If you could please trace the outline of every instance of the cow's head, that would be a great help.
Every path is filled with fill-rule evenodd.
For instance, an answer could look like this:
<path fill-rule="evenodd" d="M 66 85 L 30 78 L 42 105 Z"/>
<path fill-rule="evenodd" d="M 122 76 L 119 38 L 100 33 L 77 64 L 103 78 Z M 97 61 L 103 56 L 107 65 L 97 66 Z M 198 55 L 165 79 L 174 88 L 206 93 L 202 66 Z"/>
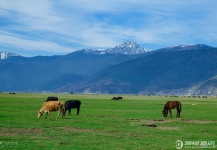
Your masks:
<path fill-rule="evenodd" d="M 166 110 L 163 110 L 162 112 L 164 117 L 167 117 L 167 113 Z"/>
<path fill-rule="evenodd" d="M 38 111 L 38 118 L 40 118 L 42 116 L 43 112 Z"/>

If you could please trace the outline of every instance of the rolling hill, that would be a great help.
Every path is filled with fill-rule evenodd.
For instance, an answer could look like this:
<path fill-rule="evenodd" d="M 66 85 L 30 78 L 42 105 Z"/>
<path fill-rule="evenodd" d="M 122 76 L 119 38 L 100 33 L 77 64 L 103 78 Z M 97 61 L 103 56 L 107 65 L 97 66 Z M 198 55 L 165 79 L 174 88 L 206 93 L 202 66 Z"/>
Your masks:
<path fill-rule="evenodd" d="M 190 95 L 217 95 L 217 76 L 215 76 L 198 84 L 192 87 L 185 91 Z"/>

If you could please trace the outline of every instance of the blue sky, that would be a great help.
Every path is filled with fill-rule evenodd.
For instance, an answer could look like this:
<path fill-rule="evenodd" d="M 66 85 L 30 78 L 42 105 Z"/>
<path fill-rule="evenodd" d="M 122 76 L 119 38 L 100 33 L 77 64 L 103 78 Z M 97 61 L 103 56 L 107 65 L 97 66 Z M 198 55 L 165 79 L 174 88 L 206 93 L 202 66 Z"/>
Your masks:
<path fill-rule="evenodd" d="M 206 1 L 200 0 L 167 0 L 165 1 L 159 0 L 96 0 L 20 0 L 0 0 L 0 51 L 5 51 L 14 52 L 27 57 L 42 55 L 63 55 L 78 50 L 86 48 L 91 49 L 103 49 L 112 48 L 127 41 L 135 42 L 144 48 L 154 50 L 165 47 L 176 45 L 199 44 L 206 44 L 210 46 L 217 47 L 217 0 L 211 0 Z"/>

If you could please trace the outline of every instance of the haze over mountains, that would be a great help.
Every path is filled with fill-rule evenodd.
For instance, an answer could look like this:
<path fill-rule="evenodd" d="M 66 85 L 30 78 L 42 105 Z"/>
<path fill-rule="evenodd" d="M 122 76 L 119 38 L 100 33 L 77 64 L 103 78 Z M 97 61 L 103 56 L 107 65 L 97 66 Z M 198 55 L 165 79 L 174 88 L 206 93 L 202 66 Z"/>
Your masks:
<path fill-rule="evenodd" d="M 216 85 L 217 79 L 217 48 L 201 44 L 189 45 L 181 45 L 173 46 L 152 51 L 141 47 L 137 44 L 133 42 L 127 42 L 115 47 L 105 50 L 95 50 L 85 49 L 73 52 L 66 55 L 56 56 L 49 56 L 23 57 L 17 54 L 7 52 L 0 52 L 1 56 L 0 63 L 0 91 L 29 91 L 33 92 L 38 91 L 68 92 L 81 93 L 117 94 L 160 94 L 183 95 L 189 94 L 194 95 L 213 95 L 217 94 Z"/>

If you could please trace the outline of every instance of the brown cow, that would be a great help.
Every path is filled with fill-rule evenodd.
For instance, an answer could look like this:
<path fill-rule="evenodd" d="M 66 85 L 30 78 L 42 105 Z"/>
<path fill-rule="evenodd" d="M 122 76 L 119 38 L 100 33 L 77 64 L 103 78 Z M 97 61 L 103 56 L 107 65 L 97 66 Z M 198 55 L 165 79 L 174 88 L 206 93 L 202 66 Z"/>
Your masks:
<path fill-rule="evenodd" d="M 48 114 L 50 117 L 49 113 L 50 115 L 50 111 L 59 111 L 56 119 L 58 119 L 58 118 L 61 112 L 63 115 L 63 109 L 64 103 L 61 101 L 47 101 L 49 102 L 44 102 L 42 107 L 38 112 L 38 118 L 40 118 L 45 111 L 46 115 L 45 117 L 46 119 Z M 63 116 L 62 117 L 63 119 Z"/>

